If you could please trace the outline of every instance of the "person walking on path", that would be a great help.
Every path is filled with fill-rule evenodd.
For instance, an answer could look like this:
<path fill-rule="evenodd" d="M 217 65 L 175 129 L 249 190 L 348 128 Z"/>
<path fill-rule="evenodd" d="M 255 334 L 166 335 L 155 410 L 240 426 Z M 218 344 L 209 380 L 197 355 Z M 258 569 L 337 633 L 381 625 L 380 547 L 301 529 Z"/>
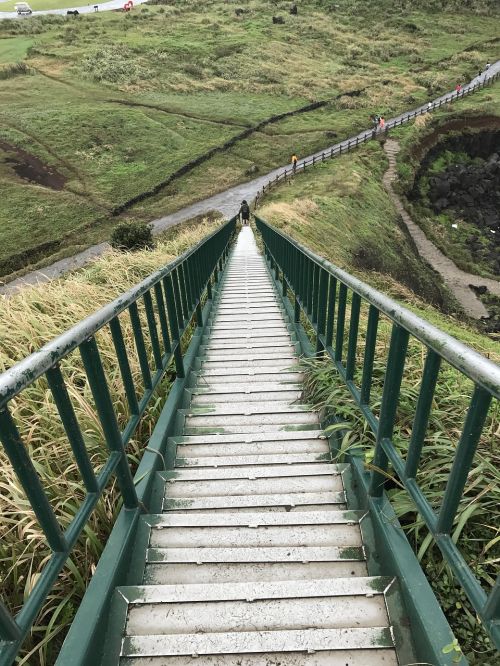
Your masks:
<path fill-rule="evenodd" d="M 298 159 L 297 155 L 294 153 L 292 156 L 291 160 L 293 173 L 297 172 L 296 171 Z"/>
<path fill-rule="evenodd" d="M 385 120 L 383 116 L 380 116 L 379 121 L 379 127 L 380 131 L 384 131 L 385 129 Z"/>
<path fill-rule="evenodd" d="M 240 207 L 239 214 L 243 225 L 247 225 L 249 224 L 250 214 L 250 208 L 246 200 L 243 200 Z"/>
<path fill-rule="evenodd" d="M 457 84 L 455 89 L 457 93 L 460 93 L 462 91 L 462 87 L 460 83 Z"/>

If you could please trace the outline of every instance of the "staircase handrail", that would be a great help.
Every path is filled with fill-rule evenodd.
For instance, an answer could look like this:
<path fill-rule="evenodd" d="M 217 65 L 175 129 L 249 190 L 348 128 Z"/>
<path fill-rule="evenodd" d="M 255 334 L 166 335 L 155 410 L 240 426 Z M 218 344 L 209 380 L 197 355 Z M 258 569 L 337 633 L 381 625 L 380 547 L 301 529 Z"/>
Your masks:
<path fill-rule="evenodd" d="M 194 325 L 202 327 L 202 307 L 204 300 L 212 298 L 212 289 L 227 258 L 232 237 L 236 227 L 236 217 L 228 221 L 177 258 L 0 375 L 0 440 L 52 552 L 22 608 L 14 617 L 0 599 L 0 666 L 10 666 L 35 620 L 111 478 L 115 475 L 125 510 L 142 511 L 125 448 L 137 428 L 169 366 L 175 364 L 174 376 L 184 378 L 183 345 Z M 9 402 L 41 377 L 45 378 L 78 467 L 86 494 L 67 527 L 63 530 L 50 503 L 15 418 L 9 409 Z M 107 459 L 98 473 L 94 471 L 68 390 L 63 361 L 75 350 L 79 351 L 108 453 Z M 123 386 L 123 400 L 128 406 L 130 416 L 124 427 L 120 429 L 102 361 L 96 334 L 108 326 Z M 144 390 L 140 396 L 132 375 L 128 352 L 137 353 Z M 130 319 L 131 335 L 128 340 L 124 335 L 118 316 L 126 311 Z"/>
<path fill-rule="evenodd" d="M 500 366 L 426 321 L 397 302 L 314 253 L 287 235 L 256 216 L 257 228 L 262 237 L 267 258 L 297 327 L 301 326 L 301 317 L 306 318 L 314 336 L 317 354 L 330 357 L 376 438 L 373 466 L 370 482 L 370 496 L 376 500 L 382 497 L 387 479 L 389 464 L 408 493 L 439 548 L 496 646 L 500 649 L 500 575 L 488 596 L 452 539 L 453 526 L 492 400 L 500 398 Z M 424 495 L 417 481 L 418 472 L 440 368 L 443 359 L 472 381 L 474 387 L 441 505 L 437 512 Z M 427 351 L 406 459 L 402 457 L 393 440 L 393 432 L 410 335 L 420 341 Z M 381 403 L 378 418 L 370 406 L 372 382 L 379 320 L 381 313 L 392 322 L 391 340 L 387 358 Z M 369 307 L 360 386 L 355 378 L 358 348 L 361 300 L 365 300 Z M 346 331 L 346 310 L 350 299 L 351 306 L 349 324 Z M 347 355 L 344 363 L 342 351 L 347 338 Z"/>

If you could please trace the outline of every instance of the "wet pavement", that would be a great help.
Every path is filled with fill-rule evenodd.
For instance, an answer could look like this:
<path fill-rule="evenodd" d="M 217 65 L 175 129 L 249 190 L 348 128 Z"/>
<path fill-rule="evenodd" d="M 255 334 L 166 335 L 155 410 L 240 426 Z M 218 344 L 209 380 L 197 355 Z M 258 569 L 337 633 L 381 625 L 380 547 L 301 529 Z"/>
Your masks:
<path fill-rule="evenodd" d="M 153 233 L 158 234 L 170 227 L 197 216 L 206 214 L 212 211 L 218 211 L 228 218 L 236 214 L 242 200 L 253 201 L 263 187 L 283 174 L 285 169 L 291 170 L 288 164 L 286 167 L 280 167 L 258 178 L 231 188 L 153 221 Z M 47 267 L 27 274 L 0 288 L 0 293 L 11 293 L 26 285 L 41 283 L 60 276 L 69 271 L 79 268 L 100 255 L 109 248 L 109 243 L 102 243 L 90 247 L 86 250 L 69 258 L 61 260 Z M 305 161 L 309 161 L 314 157 L 321 160 L 323 154 L 338 151 L 340 147 L 347 152 L 357 141 L 364 141 L 373 134 L 373 129 L 369 128 L 339 143 L 328 146 L 298 162 L 297 171 L 302 171 Z M 390 128 L 408 122 L 421 112 L 427 110 L 428 105 L 426 104 L 386 120 L 386 128 Z M 489 69 L 463 86 L 464 93 L 475 85 L 491 78 L 500 72 L 500 60 L 492 64 Z M 451 92 L 437 98 L 430 103 L 434 106 L 457 98 L 456 92 Z"/>
<path fill-rule="evenodd" d="M 51 14 L 66 15 L 68 10 L 78 10 L 79 14 L 93 13 L 96 11 L 93 7 L 97 6 L 99 11 L 106 11 L 122 9 L 126 1 L 127 0 L 111 0 L 108 2 L 101 3 L 97 2 L 82 6 L 68 4 L 67 8 L 35 11 L 29 16 L 20 16 L 14 11 L 4 12 L 0 11 L 0 20 L 5 19 L 28 20 L 32 17 Z M 134 5 L 140 5 L 148 0 L 134 0 Z M 29 0 L 27 0 L 27 4 L 29 4 Z"/>

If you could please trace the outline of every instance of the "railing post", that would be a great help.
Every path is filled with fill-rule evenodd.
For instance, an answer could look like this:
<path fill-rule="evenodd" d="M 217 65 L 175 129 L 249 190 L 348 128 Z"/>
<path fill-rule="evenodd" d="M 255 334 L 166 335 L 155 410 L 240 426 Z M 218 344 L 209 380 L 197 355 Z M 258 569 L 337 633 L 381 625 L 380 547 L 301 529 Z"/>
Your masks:
<path fill-rule="evenodd" d="M 370 305 L 369 310 L 364 355 L 362 381 L 360 396 L 360 400 L 361 404 L 369 404 L 371 389 L 373 369 L 377 336 L 379 316 L 379 311 L 374 305 Z"/>
<path fill-rule="evenodd" d="M 317 334 L 316 353 L 318 354 L 324 351 L 325 347 L 321 339 L 325 334 L 327 300 L 327 294 L 329 278 L 327 271 L 322 268 L 320 268 L 318 291 L 319 292 L 318 299 L 318 313 Z"/>
<path fill-rule="evenodd" d="M 441 358 L 436 352 L 429 350 L 425 363 L 423 373 L 419 396 L 414 416 L 411 439 L 409 446 L 405 468 L 405 472 L 408 478 L 415 478 L 419 463 L 426 432 L 433 399 L 441 362 Z"/>
<path fill-rule="evenodd" d="M 469 407 L 447 484 L 442 505 L 439 513 L 437 525 L 437 533 L 444 534 L 449 534 L 453 526 L 454 519 L 460 502 L 486 417 L 488 412 L 492 397 L 490 393 L 484 389 L 476 386 Z"/>
<path fill-rule="evenodd" d="M 0 412 L 0 437 L 3 443 L 5 451 L 19 479 L 31 506 L 46 537 L 50 547 L 55 552 L 65 552 L 67 548 L 67 543 L 44 491 L 32 461 L 11 415 L 5 406 Z"/>
<path fill-rule="evenodd" d="M 116 468 L 116 474 L 125 509 L 134 509 L 138 507 L 138 500 L 131 472 L 126 455 L 107 382 L 100 358 L 99 351 L 94 337 L 79 345 L 80 352 L 103 431 L 106 442 L 110 451 L 120 454 L 120 458 Z"/>
<path fill-rule="evenodd" d="M 0 641 L 11 642 L 19 640 L 22 636 L 21 632 L 17 624 L 10 614 L 3 602 L 0 599 Z"/>
<path fill-rule="evenodd" d="M 393 431 L 404 367 L 409 335 L 407 331 L 394 323 L 392 330 L 390 346 L 384 383 L 374 460 L 373 464 L 374 468 L 371 474 L 369 494 L 374 497 L 381 497 L 384 488 L 385 478 L 388 467 L 388 459 L 381 442 L 386 439 L 391 439 Z"/>
<path fill-rule="evenodd" d="M 177 319 L 177 315 L 175 305 L 174 293 L 171 273 L 164 278 L 165 293 L 167 309 L 172 337 L 172 344 L 174 351 L 174 357 L 176 368 L 176 373 L 178 377 L 183 378 L 185 373 L 180 343 L 180 337 Z"/>

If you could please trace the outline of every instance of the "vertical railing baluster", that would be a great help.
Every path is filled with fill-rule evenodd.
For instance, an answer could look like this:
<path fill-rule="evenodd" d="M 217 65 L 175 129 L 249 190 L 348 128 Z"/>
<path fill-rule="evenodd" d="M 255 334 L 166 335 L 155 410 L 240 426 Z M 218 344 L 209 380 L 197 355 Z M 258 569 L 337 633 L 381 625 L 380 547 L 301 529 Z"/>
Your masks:
<path fill-rule="evenodd" d="M 170 274 L 170 279 L 173 293 L 178 331 L 183 332 L 184 328 L 188 321 L 189 314 L 186 299 L 185 301 L 185 296 L 180 296 L 183 292 L 183 288 L 180 286 L 183 281 L 183 275 L 175 268 Z M 168 309 L 168 303 L 167 305 L 167 311 Z M 171 329 L 173 334 L 172 327 Z"/>
<path fill-rule="evenodd" d="M 57 364 L 46 372 L 46 377 L 65 430 L 78 467 L 87 492 L 92 493 L 98 492 L 98 486 L 92 465 L 89 458 L 79 424 L 59 365 Z"/>
<path fill-rule="evenodd" d="M 146 291 L 143 296 L 146 314 L 146 316 L 155 363 L 158 370 L 162 369 L 163 365 L 162 360 L 162 356 L 159 341 L 158 333 L 154 311 L 152 299 L 150 291 Z"/>
<path fill-rule="evenodd" d="M 173 283 L 174 293 L 177 302 L 181 304 L 181 309 L 178 308 L 178 314 L 182 313 L 182 317 L 183 321 L 182 326 L 179 319 L 179 326 L 182 331 L 187 324 L 191 315 L 187 282 L 187 278 L 184 264 L 180 264 L 171 273 Z"/>
<path fill-rule="evenodd" d="M 379 316 L 379 311 L 374 305 L 370 305 L 369 310 L 366 337 L 364 354 L 363 371 L 360 396 L 361 404 L 369 405 L 372 382 L 373 366 L 374 362 L 377 336 Z"/>
<path fill-rule="evenodd" d="M 137 303 L 133 302 L 128 308 L 131 320 L 134 337 L 142 375 L 144 383 L 146 389 L 152 389 L 152 384 L 151 373 L 149 365 L 148 357 L 143 334 Z"/>
<path fill-rule="evenodd" d="M 322 337 L 324 340 L 326 319 L 327 298 L 328 280 L 329 276 L 326 270 L 320 268 L 318 291 L 317 329 L 316 352 L 320 353 L 325 349 Z"/>
<path fill-rule="evenodd" d="M 335 353 L 334 357 L 336 361 L 341 362 L 343 354 L 344 331 L 345 323 L 346 306 L 347 296 L 347 287 L 344 283 L 340 283 L 339 292 L 337 316 L 337 325 L 335 347 Z"/>
<path fill-rule="evenodd" d="M 397 324 L 393 324 L 382 398 L 373 467 L 370 484 L 370 494 L 374 497 L 381 497 L 388 467 L 388 459 L 381 442 L 392 437 L 394 425 L 399 399 L 400 390 L 404 369 L 409 333 Z"/>
<path fill-rule="evenodd" d="M 357 293 L 353 292 L 351 306 L 351 312 L 349 328 L 348 346 L 346 364 L 346 380 L 352 380 L 354 376 L 355 364 L 357 345 L 359 322 L 361 298 Z"/>
<path fill-rule="evenodd" d="M 127 353 L 118 316 L 116 316 L 109 324 L 124 387 L 131 414 L 138 415 L 140 411 Z"/>
<path fill-rule="evenodd" d="M 475 453 L 488 412 L 492 397 L 490 393 L 481 387 L 476 386 L 468 410 L 460 440 L 458 444 L 447 484 L 441 509 L 439 513 L 437 525 L 437 532 L 447 534 L 451 531 Z"/>
<path fill-rule="evenodd" d="M 163 295 L 162 287 L 160 282 L 157 282 L 154 287 L 160 324 L 165 351 L 168 355 L 171 351 L 171 345 L 166 313 L 166 308 Z"/>
<path fill-rule="evenodd" d="M 330 275 L 328 291 L 328 308 L 326 328 L 326 336 L 325 338 L 326 348 L 332 348 L 334 326 L 337 284 L 337 279 L 332 275 Z"/>
<path fill-rule="evenodd" d="M 22 638 L 21 630 L 15 620 L 13 619 L 8 610 L 0 599 L 0 642 L 4 641 L 7 642 L 13 642 Z"/>
<path fill-rule="evenodd" d="M 173 282 L 171 273 L 164 278 L 164 284 L 167 310 L 170 324 L 170 328 L 172 335 L 172 345 L 174 352 L 174 357 L 176 368 L 176 373 L 178 377 L 183 378 L 185 373 L 180 340 L 180 333 L 178 325 L 178 321 L 175 302 Z"/>
<path fill-rule="evenodd" d="M 408 478 L 415 478 L 420 460 L 423 445 L 426 433 L 440 367 L 441 363 L 441 358 L 435 351 L 429 350 L 425 361 L 419 395 L 414 417 L 412 431 L 405 468 L 405 472 Z"/>
<path fill-rule="evenodd" d="M 51 548 L 55 552 L 65 552 L 67 548 L 67 543 L 42 486 L 32 461 L 11 415 L 6 406 L 0 412 L 0 436 L 6 453 L 20 481 L 26 495 Z"/>
<path fill-rule="evenodd" d="M 110 451 L 120 455 L 119 461 L 116 467 L 116 476 L 123 499 L 124 507 L 128 509 L 138 508 L 138 500 L 130 468 L 127 459 L 106 378 L 102 365 L 98 348 L 94 336 L 81 344 L 79 348 L 94 400 L 96 408 L 103 430 L 105 440 Z"/>

